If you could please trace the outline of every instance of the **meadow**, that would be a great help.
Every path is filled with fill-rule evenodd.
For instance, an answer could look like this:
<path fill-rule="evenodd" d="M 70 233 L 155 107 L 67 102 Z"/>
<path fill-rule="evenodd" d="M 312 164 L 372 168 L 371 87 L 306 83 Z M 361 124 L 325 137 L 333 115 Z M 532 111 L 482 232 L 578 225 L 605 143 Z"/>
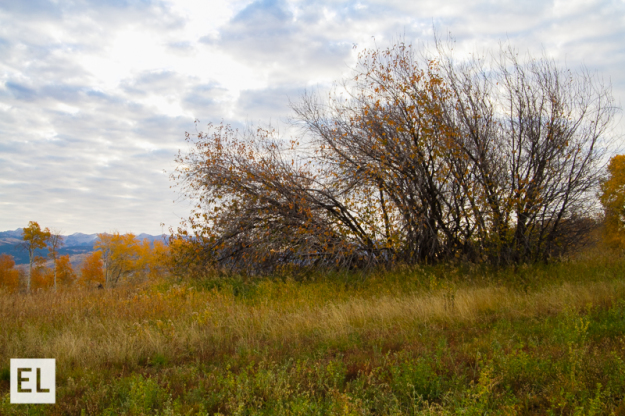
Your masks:
<path fill-rule="evenodd" d="M 567 414 L 625 414 L 625 258 L 613 253 L 596 253 L 545 264 L 494 270 L 485 266 L 447 265 L 396 268 L 369 272 L 316 273 L 259 278 L 218 272 L 200 279 L 163 277 L 139 284 L 102 290 L 82 288 L 40 292 L 28 295 L 0 293 L 0 415 L 262 415 Z M 9 359 L 14 358 L 57 358 L 57 403 L 53 405 L 14 405 L 9 402 Z"/>

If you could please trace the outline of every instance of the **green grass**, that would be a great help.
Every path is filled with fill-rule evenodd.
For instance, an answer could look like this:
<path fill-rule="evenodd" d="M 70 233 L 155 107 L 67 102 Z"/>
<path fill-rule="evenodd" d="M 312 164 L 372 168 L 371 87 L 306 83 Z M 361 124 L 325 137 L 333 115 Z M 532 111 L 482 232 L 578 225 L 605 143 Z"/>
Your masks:
<path fill-rule="evenodd" d="M 256 279 L 218 274 L 202 281 L 162 281 L 104 291 L 71 291 L 23 296 L 0 294 L 0 415 L 214 415 L 286 415 L 541 414 L 625 414 L 625 261 L 617 256 L 597 255 L 559 263 L 495 270 L 482 267 L 449 265 L 378 271 L 365 276 L 359 273 L 316 274 Z M 57 359 L 57 405 L 10 405 L 9 400 L 9 358 L 48 357 Z"/>

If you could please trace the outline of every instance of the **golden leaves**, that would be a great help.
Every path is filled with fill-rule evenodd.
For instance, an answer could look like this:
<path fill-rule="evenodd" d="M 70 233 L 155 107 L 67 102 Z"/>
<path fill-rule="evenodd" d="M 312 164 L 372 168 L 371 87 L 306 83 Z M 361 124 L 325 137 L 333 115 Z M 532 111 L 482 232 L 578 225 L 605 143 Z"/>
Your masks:
<path fill-rule="evenodd" d="M 625 155 L 617 155 L 611 158 L 608 167 L 608 177 L 601 185 L 601 191 L 600 200 L 604 208 L 605 216 L 605 221 L 603 235 L 603 239 L 609 246 L 620 249 L 625 249 Z"/>

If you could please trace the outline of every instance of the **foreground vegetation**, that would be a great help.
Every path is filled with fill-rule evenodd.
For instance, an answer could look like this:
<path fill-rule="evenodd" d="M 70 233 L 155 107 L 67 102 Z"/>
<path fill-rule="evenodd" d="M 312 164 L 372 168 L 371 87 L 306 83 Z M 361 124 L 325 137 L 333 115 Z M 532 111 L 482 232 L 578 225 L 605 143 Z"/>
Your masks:
<path fill-rule="evenodd" d="M 200 280 L 162 280 L 104 290 L 73 289 L 24 295 L 0 293 L 0 414 L 188 415 L 205 414 L 486 414 L 622 414 L 625 410 L 625 262 L 619 256 L 600 255 L 548 265 L 524 266 L 496 271 L 466 266 L 443 266 L 396 269 L 363 275 L 352 273 L 254 279 L 220 274 Z M 10 405 L 9 400 L 9 359 L 16 357 L 49 357 L 57 359 L 57 405 Z"/>

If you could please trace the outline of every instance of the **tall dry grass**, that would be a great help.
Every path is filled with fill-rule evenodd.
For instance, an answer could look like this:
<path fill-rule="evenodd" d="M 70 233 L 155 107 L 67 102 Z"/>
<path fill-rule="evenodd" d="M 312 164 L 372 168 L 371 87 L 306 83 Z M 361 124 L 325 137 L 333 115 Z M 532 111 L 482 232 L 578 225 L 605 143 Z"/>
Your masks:
<path fill-rule="evenodd" d="M 7 363 L 10 357 L 56 357 L 60 373 L 75 368 L 97 371 L 100 367 L 131 367 L 144 364 L 157 355 L 174 361 L 194 360 L 247 350 L 290 351 L 308 348 L 312 345 L 347 342 L 354 333 L 378 338 L 413 334 L 420 327 L 430 327 L 485 321 L 504 318 L 513 319 L 544 316 L 570 309 L 583 309 L 589 305 L 606 306 L 625 296 L 625 281 L 616 277 L 587 281 L 563 282 L 532 290 L 503 285 L 471 286 L 458 287 L 444 282 L 419 290 L 390 291 L 352 290 L 337 291 L 327 282 L 302 284 L 291 281 L 262 281 L 255 284 L 253 296 L 242 297 L 227 289 L 197 290 L 193 281 L 176 285 L 161 283 L 107 290 L 51 292 L 28 295 L 0 294 L 0 363 Z"/>

